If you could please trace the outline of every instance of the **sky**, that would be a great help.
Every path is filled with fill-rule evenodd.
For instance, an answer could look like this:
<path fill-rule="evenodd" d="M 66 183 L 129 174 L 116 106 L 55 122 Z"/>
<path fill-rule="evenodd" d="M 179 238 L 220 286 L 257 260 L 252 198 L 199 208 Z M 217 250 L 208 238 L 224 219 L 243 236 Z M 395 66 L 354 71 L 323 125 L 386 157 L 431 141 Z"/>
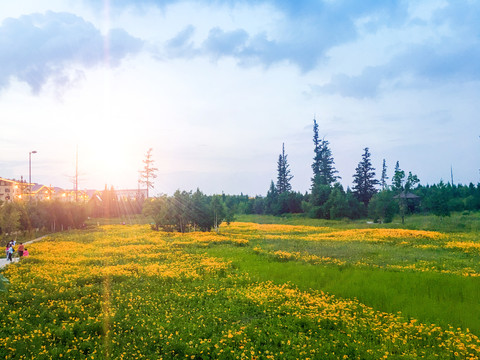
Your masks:
<path fill-rule="evenodd" d="M 157 172 L 153 194 L 171 194 L 176 190 L 200 190 L 208 194 L 232 194 L 265 195 L 272 180 L 276 180 L 278 158 L 284 144 L 291 173 L 293 190 L 303 193 L 310 190 L 313 158 L 313 118 L 319 123 L 319 136 L 328 141 L 344 188 L 352 185 L 353 174 L 367 146 L 379 178 L 384 158 L 390 180 L 397 160 L 402 170 L 416 174 L 423 185 L 452 181 L 463 184 L 480 183 L 480 2 L 463 0 L 440 1 L 276 0 L 201 0 L 197 1 L 157 0 L 0 0 L 0 177 L 28 180 L 30 156 L 32 182 L 72 189 L 78 153 L 79 189 L 103 189 L 106 185 L 124 189 L 136 189 L 146 153 L 151 148 Z"/>

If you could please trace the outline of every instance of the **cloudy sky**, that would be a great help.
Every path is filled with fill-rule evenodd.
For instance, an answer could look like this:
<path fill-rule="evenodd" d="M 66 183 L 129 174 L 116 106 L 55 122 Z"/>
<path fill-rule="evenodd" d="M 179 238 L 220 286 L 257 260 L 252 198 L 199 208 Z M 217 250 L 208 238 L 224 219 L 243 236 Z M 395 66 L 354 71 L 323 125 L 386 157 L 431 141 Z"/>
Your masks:
<path fill-rule="evenodd" d="M 455 183 L 480 182 L 480 2 L 457 0 L 446 1 L 270 0 L 214 0 L 194 1 L 158 0 L 21 0 L 0 2 L 0 178 L 28 178 L 29 151 L 39 152 L 32 155 L 32 181 L 71 189 L 77 146 L 81 188 L 103 188 L 106 184 L 121 188 L 135 188 L 146 151 L 151 147 L 158 172 L 154 194 L 199 188 L 206 193 L 266 194 L 271 180 L 276 178 L 276 163 L 284 142 L 296 191 L 309 191 L 313 153 L 312 130 L 314 116 L 319 124 L 320 136 L 329 141 L 342 184 L 348 186 L 365 147 L 369 147 L 378 175 L 385 158 L 390 178 L 397 160 L 403 170 L 415 173 L 425 185 L 449 180 L 452 167 Z"/>

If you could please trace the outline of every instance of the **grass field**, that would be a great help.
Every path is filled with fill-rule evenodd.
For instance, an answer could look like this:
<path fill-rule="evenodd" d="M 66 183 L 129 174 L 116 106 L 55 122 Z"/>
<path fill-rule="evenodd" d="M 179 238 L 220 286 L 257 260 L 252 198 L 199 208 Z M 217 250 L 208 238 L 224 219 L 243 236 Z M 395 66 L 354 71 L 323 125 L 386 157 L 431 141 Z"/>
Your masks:
<path fill-rule="evenodd" d="M 480 244 L 473 221 L 464 218 L 465 226 L 451 224 L 448 230 L 432 231 L 432 221 L 424 219 L 403 229 L 356 222 L 315 222 L 297 217 L 283 218 L 259 217 L 240 219 L 265 223 L 238 222 L 222 226 L 219 233 L 193 233 L 185 234 L 154 232 L 146 225 L 106 225 L 88 230 L 57 234 L 30 246 L 31 257 L 1 271 L 9 281 L 6 291 L 0 292 L 0 359 L 209 359 L 213 358 L 234 359 L 408 359 L 420 357 L 440 359 L 478 359 L 480 355 L 480 307 L 478 303 L 480 296 Z M 476 214 L 459 216 L 476 218 Z"/>

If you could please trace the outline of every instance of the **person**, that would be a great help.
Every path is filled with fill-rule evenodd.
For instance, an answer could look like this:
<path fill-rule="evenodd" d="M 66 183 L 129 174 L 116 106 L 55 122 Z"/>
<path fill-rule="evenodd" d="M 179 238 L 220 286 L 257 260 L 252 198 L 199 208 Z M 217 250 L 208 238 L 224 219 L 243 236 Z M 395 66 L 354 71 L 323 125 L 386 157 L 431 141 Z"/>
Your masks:
<path fill-rule="evenodd" d="M 20 244 L 17 251 L 18 251 L 18 256 L 21 258 L 23 255 L 23 253 L 25 249 L 23 243 L 20 243 Z"/>
<path fill-rule="evenodd" d="M 27 248 L 25 248 L 23 252 L 23 257 L 28 257 L 29 255 Z"/>
<path fill-rule="evenodd" d="M 6 254 L 7 261 L 8 261 L 9 253 L 10 243 L 7 243 L 5 250 Z"/>
<path fill-rule="evenodd" d="M 13 253 L 14 251 L 13 246 L 9 246 L 8 249 L 7 257 L 7 261 L 13 261 L 12 256 L 13 258 Z"/>
<path fill-rule="evenodd" d="M 10 261 L 13 261 L 13 255 L 15 252 L 16 251 L 15 248 L 16 241 L 15 240 L 11 240 L 10 245 L 10 253 L 11 253 L 10 257 Z"/>

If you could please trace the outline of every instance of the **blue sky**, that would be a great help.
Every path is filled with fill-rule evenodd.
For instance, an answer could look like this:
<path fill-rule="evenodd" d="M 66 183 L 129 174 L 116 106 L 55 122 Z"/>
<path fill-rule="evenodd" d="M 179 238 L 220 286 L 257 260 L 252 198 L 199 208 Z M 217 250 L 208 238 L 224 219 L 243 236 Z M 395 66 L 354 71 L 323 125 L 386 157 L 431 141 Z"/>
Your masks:
<path fill-rule="evenodd" d="M 207 1 L 165 1 L 21 0 L 0 2 L 0 176 L 10 178 L 28 177 L 28 152 L 39 151 L 31 157 L 33 181 L 69 188 L 75 171 L 75 151 L 79 149 L 80 188 L 103 188 L 106 184 L 121 188 L 136 188 L 145 153 L 151 147 L 158 170 L 154 193 L 171 193 L 178 188 L 188 190 L 199 188 L 207 193 L 264 194 L 276 176 L 276 162 L 284 142 L 296 191 L 309 191 L 313 153 L 312 130 L 314 115 L 319 123 L 320 136 L 329 141 L 342 184 L 348 186 L 365 147 L 369 147 L 378 175 L 385 158 L 390 178 L 397 160 L 403 170 L 417 174 L 423 184 L 449 181 L 452 167 L 455 183 L 480 182 L 480 26 L 480 3 L 469 1 Z"/>

